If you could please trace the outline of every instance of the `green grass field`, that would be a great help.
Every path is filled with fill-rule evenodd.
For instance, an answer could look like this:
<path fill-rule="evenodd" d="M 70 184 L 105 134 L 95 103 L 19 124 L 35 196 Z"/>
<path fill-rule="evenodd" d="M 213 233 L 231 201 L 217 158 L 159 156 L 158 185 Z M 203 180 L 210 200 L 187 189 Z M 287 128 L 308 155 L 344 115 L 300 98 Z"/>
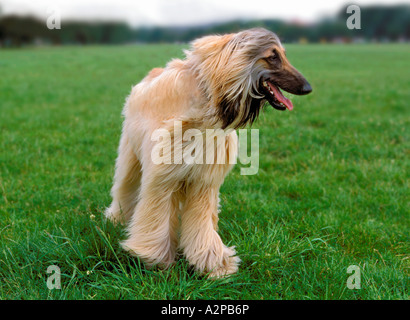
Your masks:
<path fill-rule="evenodd" d="M 267 106 L 254 127 L 260 129 L 260 169 L 256 176 L 241 176 L 239 164 L 228 177 L 221 191 L 220 235 L 227 245 L 235 245 L 242 261 L 238 275 L 216 281 L 206 279 L 196 274 L 183 257 L 168 270 L 146 270 L 141 263 L 121 250 L 118 243 L 125 236 L 122 228 L 113 226 L 102 218 L 103 209 L 110 204 L 110 190 L 122 121 L 121 112 L 124 101 L 130 90 L 152 67 L 164 65 L 171 57 L 182 57 L 182 46 L 172 45 L 35 48 L 0 51 L 0 128 L 0 299 L 409 299 L 409 232 L 409 155 L 410 47 L 406 45 L 287 45 L 289 60 L 307 77 L 314 89 L 312 95 L 293 98 L 294 112 L 279 112 Z M 346 287 L 349 265 L 359 265 L 361 273 L 361 289 L 351 290 Z M 48 290 L 46 284 L 50 264 L 61 267 L 61 289 Z"/>

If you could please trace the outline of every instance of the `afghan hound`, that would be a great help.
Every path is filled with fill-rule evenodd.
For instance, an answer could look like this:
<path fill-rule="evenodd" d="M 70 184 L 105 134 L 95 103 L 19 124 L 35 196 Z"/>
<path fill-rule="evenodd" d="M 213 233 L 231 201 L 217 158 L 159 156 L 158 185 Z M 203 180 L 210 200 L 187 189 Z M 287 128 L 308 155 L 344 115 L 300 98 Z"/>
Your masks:
<path fill-rule="evenodd" d="M 221 277 L 237 272 L 240 260 L 233 247 L 225 246 L 217 232 L 219 205 L 219 190 L 237 155 L 238 141 L 236 130 L 254 122 L 266 101 L 277 110 L 293 109 L 291 101 L 282 94 L 280 89 L 296 95 L 308 94 L 312 89 L 309 83 L 287 60 L 285 50 L 277 36 L 268 30 L 257 28 L 233 34 L 206 36 L 193 41 L 189 50 L 185 51 L 186 59 L 173 59 L 163 68 L 155 68 L 138 84 L 133 87 L 123 109 L 124 120 L 115 169 L 114 182 L 111 191 L 112 203 L 105 213 L 107 218 L 127 225 L 128 236 L 121 246 L 131 254 L 140 258 L 147 266 L 158 265 L 165 268 L 175 261 L 177 249 L 181 251 L 196 270 L 211 277 Z M 195 152 L 194 161 L 188 162 L 182 161 L 176 143 L 175 123 L 179 123 L 182 131 L 182 147 L 204 147 L 206 152 Z M 185 134 L 192 129 L 204 135 L 207 129 L 218 129 L 213 138 L 222 139 L 223 143 L 211 145 L 208 140 L 187 138 Z M 225 163 L 200 162 L 211 150 L 214 155 L 224 155 Z M 161 148 L 160 156 L 168 156 L 174 161 L 158 163 L 152 160 L 155 148 Z M 170 141 L 156 138 L 156 132 L 169 132 Z M 171 141 L 171 146 L 164 145 Z"/>

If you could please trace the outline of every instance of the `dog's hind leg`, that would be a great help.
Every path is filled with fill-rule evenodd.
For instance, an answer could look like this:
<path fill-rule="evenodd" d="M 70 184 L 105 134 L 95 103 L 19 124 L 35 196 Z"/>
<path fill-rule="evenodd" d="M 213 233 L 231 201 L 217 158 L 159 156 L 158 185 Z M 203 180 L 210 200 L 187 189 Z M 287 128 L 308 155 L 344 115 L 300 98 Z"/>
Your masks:
<path fill-rule="evenodd" d="M 106 209 L 105 214 L 107 218 L 114 222 L 119 222 L 124 223 L 128 222 L 133 213 L 138 200 L 138 196 L 141 177 L 141 165 L 137 158 L 128 141 L 128 138 L 123 134 L 120 143 L 118 156 L 116 162 L 116 166 L 113 186 L 111 190 L 111 194 L 113 199 L 110 207 Z"/>
<path fill-rule="evenodd" d="M 176 252 L 177 244 L 178 213 L 179 209 L 179 199 L 176 194 L 174 187 L 164 182 L 164 177 L 154 170 L 144 170 L 141 187 L 140 199 L 136 207 L 128 227 L 128 238 L 122 243 L 122 247 L 131 254 L 141 258 L 148 267 L 152 265 L 158 265 L 164 268 L 168 267 L 174 261 Z"/>
<path fill-rule="evenodd" d="M 187 259 L 192 264 L 201 272 L 208 273 L 210 277 L 219 277 L 235 273 L 238 269 L 238 265 L 240 261 L 239 257 L 235 256 L 235 252 L 234 247 L 226 247 L 223 243 L 217 231 L 218 197 L 219 192 L 218 188 L 205 186 L 193 185 L 187 191 L 185 205 L 181 217 L 181 234 L 180 245 Z"/>

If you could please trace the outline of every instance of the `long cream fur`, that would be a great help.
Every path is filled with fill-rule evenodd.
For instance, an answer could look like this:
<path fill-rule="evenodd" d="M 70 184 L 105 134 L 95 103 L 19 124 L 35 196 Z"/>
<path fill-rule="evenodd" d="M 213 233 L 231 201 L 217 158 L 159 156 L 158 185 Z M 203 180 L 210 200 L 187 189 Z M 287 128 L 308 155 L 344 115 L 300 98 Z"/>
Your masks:
<path fill-rule="evenodd" d="M 217 232 L 219 205 L 219 190 L 237 155 L 238 142 L 235 130 L 221 130 L 216 134 L 225 142 L 215 146 L 215 154 L 223 154 L 226 160 L 224 164 L 154 164 L 150 155 L 157 141 L 152 141 L 153 132 L 157 129 L 166 129 L 172 134 L 175 121 L 181 121 L 183 132 L 194 127 L 205 134 L 206 129 L 234 129 L 240 121 L 250 116 L 249 97 L 260 97 L 257 80 L 263 70 L 257 59 L 273 44 L 281 45 L 275 35 L 257 29 L 240 33 L 221 36 L 210 36 L 194 41 L 184 60 L 172 60 L 164 69 L 154 68 L 132 91 L 126 102 L 123 112 L 125 118 L 116 163 L 114 182 L 111 192 L 113 200 L 105 215 L 113 221 L 127 224 L 128 237 L 122 244 L 123 248 L 142 259 L 148 265 L 169 266 L 174 260 L 179 247 L 187 259 L 199 271 L 217 277 L 231 274 L 237 271 L 240 260 L 236 255 L 234 248 L 225 246 Z M 220 107 L 223 99 L 228 104 L 238 102 L 230 110 L 233 116 L 230 122 L 225 119 Z"/>

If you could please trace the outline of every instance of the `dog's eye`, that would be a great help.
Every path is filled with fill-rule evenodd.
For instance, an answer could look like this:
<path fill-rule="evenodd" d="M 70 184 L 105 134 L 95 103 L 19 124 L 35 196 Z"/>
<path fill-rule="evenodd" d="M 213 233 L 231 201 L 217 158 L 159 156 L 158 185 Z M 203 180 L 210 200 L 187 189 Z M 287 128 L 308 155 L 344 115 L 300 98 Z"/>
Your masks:
<path fill-rule="evenodd" d="M 274 51 L 270 57 L 269 55 L 269 60 L 274 61 L 278 58 L 278 57 L 275 51 Z"/>

